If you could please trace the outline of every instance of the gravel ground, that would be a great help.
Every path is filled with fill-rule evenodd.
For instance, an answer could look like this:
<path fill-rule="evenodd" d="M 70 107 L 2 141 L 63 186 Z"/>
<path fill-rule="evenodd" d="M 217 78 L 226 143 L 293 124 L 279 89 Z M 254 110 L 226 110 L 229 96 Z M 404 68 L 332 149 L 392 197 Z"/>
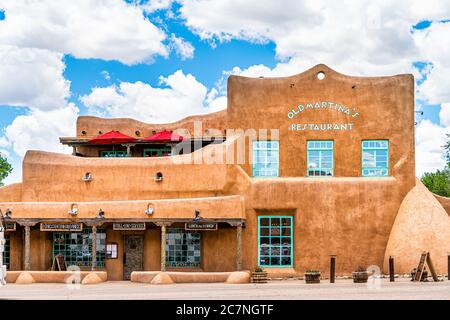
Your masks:
<path fill-rule="evenodd" d="M 396 299 L 408 300 L 415 299 L 441 299 L 450 300 L 450 281 L 413 283 L 408 279 L 400 279 L 391 284 L 388 279 L 381 279 L 379 285 L 353 284 L 351 280 L 342 279 L 331 285 L 327 280 L 322 280 L 322 284 L 306 284 L 300 280 L 293 280 L 271 281 L 266 284 L 240 284 L 236 285 L 219 283 L 205 284 L 188 284 L 154 285 L 121 281 L 107 282 L 95 285 L 87 285 L 71 288 L 64 284 L 34 284 L 28 285 L 8 284 L 0 288 L 0 299 L 29 299 L 36 300 L 49 299 L 54 300 L 58 299 L 67 300 L 77 299 L 97 300 L 158 299 L 180 299 L 184 300 L 211 299 L 234 300 L 257 299 L 275 299 L 279 300 L 292 299 L 315 299 L 332 299 L 357 300 L 385 299 L 389 300 Z"/>

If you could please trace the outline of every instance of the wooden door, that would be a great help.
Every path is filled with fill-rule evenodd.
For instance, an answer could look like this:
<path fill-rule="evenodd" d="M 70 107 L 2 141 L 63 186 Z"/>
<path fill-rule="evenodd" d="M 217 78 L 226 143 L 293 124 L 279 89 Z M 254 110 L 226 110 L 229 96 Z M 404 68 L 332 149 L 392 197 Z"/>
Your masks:
<path fill-rule="evenodd" d="M 124 267 L 123 268 L 124 272 L 123 276 L 124 280 L 129 280 L 131 275 L 132 271 L 143 271 L 143 250 L 144 242 L 143 235 L 124 235 L 124 246 L 123 263 Z"/>

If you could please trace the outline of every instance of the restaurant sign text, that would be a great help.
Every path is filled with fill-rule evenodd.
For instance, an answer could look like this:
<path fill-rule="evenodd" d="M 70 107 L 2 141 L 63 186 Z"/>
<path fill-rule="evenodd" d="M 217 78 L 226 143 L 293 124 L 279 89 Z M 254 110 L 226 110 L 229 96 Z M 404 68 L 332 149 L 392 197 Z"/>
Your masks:
<path fill-rule="evenodd" d="M 349 121 L 341 122 L 333 122 L 311 123 L 304 122 L 291 124 L 288 130 L 297 131 L 303 131 L 307 130 L 316 131 L 348 131 L 353 130 L 354 124 L 351 120 L 360 116 L 359 112 L 355 108 L 349 107 L 339 103 L 324 101 L 319 101 L 315 102 L 311 102 L 298 105 L 287 112 L 287 116 L 290 120 L 298 117 L 309 110 L 314 111 L 321 111 L 330 110 L 344 115 L 349 118 Z"/>
<path fill-rule="evenodd" d="M 117 231 L 123 230 L 121 231 L 130 230 L 146 230 L 146 224 L 144 223 L 114 223 L 113 226 L 113 230 L 119 230 Z"/>
<path fill-rule="evenodd" d="M 45 231 L 62 232 L 66 231 L 67 232 L 80 232 L 84 229 L 82 223 L 41 223 L 40 226 L 40 231 Z"/>
<path fill-rule="evenodd" d="M 217 230 L 218 226 L 218 223 L 214 222 L 188 222 L 190 223 L 185 223 L 185 230 L 198 231 L 212 231 Z"/>

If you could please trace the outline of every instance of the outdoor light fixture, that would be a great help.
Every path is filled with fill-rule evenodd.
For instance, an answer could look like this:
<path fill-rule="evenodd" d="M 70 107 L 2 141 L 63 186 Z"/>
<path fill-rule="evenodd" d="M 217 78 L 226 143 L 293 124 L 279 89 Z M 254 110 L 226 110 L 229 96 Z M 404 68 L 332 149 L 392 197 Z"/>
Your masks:
<path fill-rule="evenodd" d="M 147 215 L 152 215 L 154 212 L 154 208 L 152 203 L 150 203 L 147 205 L 147 209 L 143 212 Z"/>
<path fill-rule="evenodd" d="M 71 208 L 68 212 L 69 214 L 73 216 L 77 215 L 78 211 L 78 207 L 77 204 L 73 204 L 72 203 Z"/>
<path fill-rule="evenodd" d="M 8 208 L 5 213 L 5 217 L 3 218 L 7 219 L 10 219 L 12 214 L 12 210 L 9 208 Z"/>
<path fill-rule="evenodd" d="M 83 181 L 88 182 L 92 180 L 92 174 L 90 172 L 86 172 L 84 176 L 83 177 Z"/>
<path fill-rule="evenodd" d="M 200 216 L 200 212 L 199 210 L 195 210 L 195 216 L 193 220 L 195 221 L 199 221 L 203 218 Z"/>
<path fill-rule="evenodd" d="M 102 219 L 104 218 L 105 213 L 100 207 L 97 218 Z"/>

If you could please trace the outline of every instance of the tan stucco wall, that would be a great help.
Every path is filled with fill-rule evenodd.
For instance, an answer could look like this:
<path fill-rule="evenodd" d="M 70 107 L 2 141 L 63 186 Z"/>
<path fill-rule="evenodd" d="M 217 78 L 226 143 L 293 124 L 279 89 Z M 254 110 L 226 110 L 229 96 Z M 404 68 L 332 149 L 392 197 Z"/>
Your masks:
<path fill-rule="evenodd" d="M 436 199 L 432 193 L 417 179 L 417 184 L 408 194 L 403 201 L 396 218 L 389 239 L 385 255 L 384 264 L 386 270 L 389 256 L 394 256 L 395 262 L 395 269 L 397 273 L 409 273 L 413 268 L 417 268 L 420 258 L 421 253 L 425 251 L 430 252 L 433 264 L 437 273 L 446 273 L 447 269 L 447 255 L 450 251 L 450 218 L 444 209 Z"/>
<path fill-rule="evenodd" d="M 199 136 L 194 131 L 194 122 L 198 121 L 202 121 L 202 131 L 198 131 L 199 135 L 204 135 L 206 129 L 212 128 L 219 129 L 224 129 L 226 126 L 226 110 L 208 114 L 188 117 L 173 123 L 161 124 L 150 124 L 141 122 L 133 119 L 125 118 L 106 119 L 90 116 L 80 116 L 77 121 L 77 130 L 76 134 L 78 138 L 91 138 L 100 134 L 99 132 L 105 133 L 114 130 L 136 138 L 144 138 L 153 134 L 152 131 L 172 130 L 176 133 L 186 137 L 187 135 L 186 129 L 191 137 Z M 140 136 L 135 135 L 136 131 L 140 131 Z M 81 134 L 83 130 L 87 133 L 85 135 Z M 223 135 L 226 132 L 222 131 Z"/>
<path fill-rule="evenodd" d="M 0 200 L 4 202 L 16 202 L 21 201 L 22 197 L 22 184 L 20 183 L 15 183 L 6 186 L 0 187 Z"/>
<path fill-rule="evenodd" d="M 449 215 L 450 217 L 450 198 L 441 196 L 434 194 L 433 194 L 435 198 L 436 198 L 446 211 Z"/>

